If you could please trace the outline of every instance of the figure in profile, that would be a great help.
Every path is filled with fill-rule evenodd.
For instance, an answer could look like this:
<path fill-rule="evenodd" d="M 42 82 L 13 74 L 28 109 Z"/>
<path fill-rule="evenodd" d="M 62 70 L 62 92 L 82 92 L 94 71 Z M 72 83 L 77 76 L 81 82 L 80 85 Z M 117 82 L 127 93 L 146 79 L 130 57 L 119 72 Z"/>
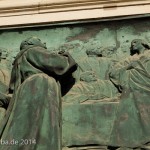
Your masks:
<path fill-rule="evenodd" d="M 121 97 L 117 112 L 117 115 L 112 134 L 112 141 L 111 145 L 114 145 L 128 147 L 143 147 L 141 146 L 149 142 L 150 142 L 150 107 L 150 52 L 150 48 L 149 46 L 144 40 L 140 39 L 136 39 L 131 42 L 131 46 L 130 53 L 131 51 L 131 56 L 113 66 L 110 72 L 110 79 L 115 86 L 122 92 Z M 118 139 L 119 136 L 119 141 Z"/>
<path fill-rule="evenodd" d="M 10 90 L 13 94 L 12 98 L 7 111 L 6 116 L 3 122 L 0 126 L 1 139 L 10 141 L 10 140 L 14 139 L 20 142 L 21 139 L 27 139 L 31 141 L 33 139 L 35 143 L 31 143 L 25 146 L 23 145 L 0 145 L 0 150 L 5 150 L 12 149 L 10 150 L 29 149 L 45 149 L 45 150 L 50 148 L 54 150 L 61 150 L 61 96 L 60 85 L 57 81 L 65 74 L 71 70 L 76 64 L 72 58 L 68 53 L 56 54 L 51 52 L 47 50 L 45 43 L 42 43 L 40 39 L 36 37 L 31 37 L 26 39 L 21 43 L 20 47 L 20 51 L 17 56 L 15 60 L 13 65 L 10 83 Z"/>
<path fill-rule="evenodd" d="M 150 48 L 149 46 L 144 40 L 140 39 L 134 39 L 131 43 L 130 52 L 131 56 L 126 59 L 119 62 L 115 65 L 112 67 L 110 75 L 111 81 L 117 86 L 123 89 L 125 88 L 132 87 L 133 89 L 136 88 L 141 88 L 141 84 L 144 90 L 144 86 L 147 90 L 149 88 L 148 83 L 149 85 L 149 72 L 150 74 L 149 66 Z"/>

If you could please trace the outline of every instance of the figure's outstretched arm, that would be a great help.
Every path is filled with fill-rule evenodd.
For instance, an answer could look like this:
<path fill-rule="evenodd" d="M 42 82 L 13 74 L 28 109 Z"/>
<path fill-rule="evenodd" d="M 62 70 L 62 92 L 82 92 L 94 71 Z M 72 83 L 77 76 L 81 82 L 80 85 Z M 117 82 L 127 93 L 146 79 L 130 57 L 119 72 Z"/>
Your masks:
<path fill-rule="evenodd" d="M 40 70 L 45 70 L 53 73 L 59 75 L 61 75 L 65 73 L 72 67 L 76 64 L 72 57 L 68 53 L 60 54 L 53 53 L 47 50 L 36 49 L 36 51 L 32 49 L 27 52 L 27 59 L 33 66 L 37 66 L 35 67 L 42 69 Z"/>

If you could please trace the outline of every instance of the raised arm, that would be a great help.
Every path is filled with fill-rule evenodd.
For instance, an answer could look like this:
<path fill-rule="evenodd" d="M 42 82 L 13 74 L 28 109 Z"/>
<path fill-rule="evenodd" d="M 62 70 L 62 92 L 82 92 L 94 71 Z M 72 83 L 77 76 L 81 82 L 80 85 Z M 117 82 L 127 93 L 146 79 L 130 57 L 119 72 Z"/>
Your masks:
<path fill-rule="evenodd" d="M 76 65 L 76 64 L 72 57 L 68 54 L 59 54 L 53 53 L 47 50 L 43 49 L 37 47 L 36 49 L 32 49 L 28 51 L 27 52 L 27 60 L 34 66 L 41 69 L 42 70 L 54 73 L 58 75 L 62 75 L 67 72 L 70 68 Z"/>

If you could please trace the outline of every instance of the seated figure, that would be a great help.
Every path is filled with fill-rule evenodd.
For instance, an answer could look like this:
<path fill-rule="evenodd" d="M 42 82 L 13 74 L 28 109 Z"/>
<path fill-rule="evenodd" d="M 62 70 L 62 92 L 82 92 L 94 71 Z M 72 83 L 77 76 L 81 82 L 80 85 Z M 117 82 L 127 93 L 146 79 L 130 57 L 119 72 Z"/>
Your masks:
<path fill-rule="evenodd" d="M 110 68 L 109 73 L 108 71 L 109 80 L 100 80 L 92 69 L 87 71 L 82 69 L 80 72 L 80 79 L 64 97 L 64 107 L 67 111 L 64 110 L 64 131 L 67 135 L 64 139 L 64 143 L 70 146 L 74 145 L 74 146 L 78 147 L 86 145 L 97 145 L 108 146 L 108 149 L 112 147 L 112 149 L 137 149 L 149 149 L 145 146 L 150 142 L 150 98 L 150 47 L 144 41 L 140 39 L 136 39 L 131 42 L 131 56 L 119 62 L 114 63 Z M 97 101 L 101 103 L 83 103 L 84 101 L 92 99 L 98 99 L 105 95 L 106 96 L 112 96 L 108 94 L 110 94 L 114 89 L 121 94 L 117 102 Z M 82 103 L 80 104 L 67 104 L 71 102 L 72 103 Z M 97 69 L 96 62 L 93 66 Z M 92 64 L 86 63 L 87 66 Z M 68 135 L 66 132 L 69 130 Z M 103 91 L 106 89 L 108 91 Z"/>
<path fill-rule="evenodd" d="M 91 71 L 85 71 L 87 72 L 83 72 L 80 76 L 80 81 L 76 83 L 75 83 L 68 93 L 63 97 L 64 101 L 62 102 L 71 103 L 80 103 L 84 102 L 88 100 L 101 100 L 101 101 L 105 100 L 113 101 L 118 99 L 120 95 L 120 94 L 118 91 L 118 90 L 111 81 L 107 80 L 101 80 L 96 76 L 95 72 Z"/>
<path fill-rule="evenodd" d="M 131 42 L 131 56 L 128 58 L 120 62 L 113 66 L 110 72 L 110 79 L 122 93 L 120 101 L 117 112 L 116 120 L 114 125 L 112 134 L 111 138 L 112 142 L 111 145 L 117 146 L 134 147 L 142 147 L 142 145 L 147 143 L 150 142 L 150 107 L 150 98 L 149 100 L 150 94 L 150 48 L 148 44 L 142 40 L 140 39 L 136 39 Z"/>
<path fill-rule="evenodd" d="M 129 88 L 133 88 L 133 90 L 138 89 L 138 90 L 147 89 L 148 91 L 149 79 L 149 60 L 150 50 L 149 52 L 150 47 L 144 41 L 140 39 L 136 39 L 131 42 L 131 56 L 124 60 L 120 62 L 113 66 L 110 72 L 110 78 L 113 83 L 121 89 Z"/>
<path fill-rule="evenodd" d="M 79 103 L 84 102 L 90 100 L 99 100 L 104 101 L 108 100 L 111 101 L 118 100 L 120 95 L 119 91 L 109 79 L 108 72 L 109 74 L 109 70 L 117 61 L 110 57 L 115 53 L 115 50 L 111 52 L 108 58 L 106 56 L 108 55 L 103 56 L 99 54 L 101 54 L 101 50 L 97 50 L 97 48 L 94 52 L 94 50 L 90 51 L 91 50 L 86 51 L 88 57 L 85 56 L 85 57 L 79 60 L 77 60 L 78 64 L 78 66 L 77 70 L 73 73 L 75 78 L 76 78 L 76 82 L 70 90 L 63 98 L 63 102 L 70 103 Z M 108 51 L 112 50 L 112 47 L 108 47 L 110 48 L 105 49 L 105 51 L 109 50 Z"/>

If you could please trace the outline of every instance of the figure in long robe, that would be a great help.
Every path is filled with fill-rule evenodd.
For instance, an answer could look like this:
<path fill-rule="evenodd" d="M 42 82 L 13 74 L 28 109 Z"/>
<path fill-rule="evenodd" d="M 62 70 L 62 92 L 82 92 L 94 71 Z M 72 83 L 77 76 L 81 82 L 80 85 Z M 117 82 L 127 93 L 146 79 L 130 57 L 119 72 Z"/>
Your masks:
<path fill-rule="evenodd" d="M 6 115 L 3 121 L 0 125 L 1 140 L 9 142 L 6 144 L 1 144 L 0 147 L 1 150 L 9 150 L 7 149 L 16 150 L 24 150 L 28 149 L 33 150 L 61 150 L 61 96 L 60 87 L 57 81 L 63 75 L 70 71 L 70 69 L 76 65 L 74 61 L 68 53 L 58 54 L 52 53 L 46 49 L 45 44 L 41 42 L 41 40 L 35 37 L 32 37 L 27 39 L 22 42 L 20 48 L 20 52 L 15 59 L 14 64 L 12 71 L 10 85 L 10 91 L 13 92 L 13 96 L 7 110 Z M 11 140 L 17 141 L 17 144 L 10 144 L 14 141 Z"/>
<path fill-rule="evenodd" d="M 117 114 L 115 123 L 112 132 L 111 141 L 111 145 L 115 146 L 132 147 L 130 148 L 140 147 L 149 142 L 150 142 L 150 51 L 150 47 L 143 40 L 139 39 L 136 39 L 131 42 L 131 56 L 123 61 L 118 63 L 114 66 L 110 72 L 110 77 L 111 81 L 115 84 L 122 93 L 119 105 L 118 106 Z"/>

